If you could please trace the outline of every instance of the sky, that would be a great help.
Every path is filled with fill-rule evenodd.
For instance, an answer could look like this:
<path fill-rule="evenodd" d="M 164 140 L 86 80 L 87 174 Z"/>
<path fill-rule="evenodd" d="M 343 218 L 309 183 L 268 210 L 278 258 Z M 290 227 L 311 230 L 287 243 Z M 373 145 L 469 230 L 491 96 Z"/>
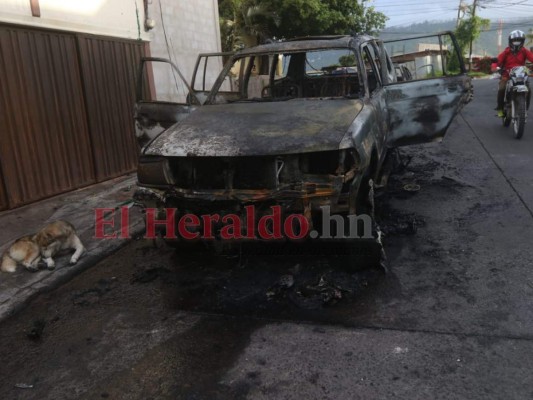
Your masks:
<path fill-rule="evenodd" d="M 410 0 L 369 0 L 366 5 L 373 5 L 377 11 L 383 12 L 389 19 L 386 24 L 387 28 L 391 27 L 414 24 L 414 23 L 435 20 L 445 20 L 456 19 L 460 2 L 460 0 L 428 0 L 424 1 Z M 533 0 L 478 0 L 478 7 L 476 14 L 484 18 L 495 20 L 503 19 L 508 22 L 522 18 L 531 18 L 533 21 Z M 464 4 L 471 5 L 474 0 L 462 0 Z"/>

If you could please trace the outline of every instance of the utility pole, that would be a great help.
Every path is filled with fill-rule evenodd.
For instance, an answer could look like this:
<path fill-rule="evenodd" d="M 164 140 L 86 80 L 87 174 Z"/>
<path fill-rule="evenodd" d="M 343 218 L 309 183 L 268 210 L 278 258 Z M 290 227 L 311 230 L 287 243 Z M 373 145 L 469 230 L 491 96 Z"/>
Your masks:
<path fill-rule="evenodd" d="M 460 14 L 462 6 L 462 0 L 460 0 L 459 3 L 457 18 L 456 25 L 456 29 L 459 25 L 460 17 Z"/>
<path fill-rule="evenodd" d="M 497 33 L 498 33 L 497 40 L 498 49 L 498 53 L 499 55 L 502 49 L 502 39 L 503 25 L 503 21 L 501 18 L 499 21 L 499 27 Z"/>
<path fill-rule="evenodd" d="M 463 0 L 460 0 L 459 3 L 457 18 L 456 24 L 456 28 L 458 27 L 461 19 L 461 13 L 462 11 L 463 15 L 464 18 L 464 14 L 468 7 L 464 2 Z"/>
<path fill-rule="evenodd" d="M 473 37 L 470 38 L 469 55 L 469 71 L 473 70 L 472 69 L 472 53 L 473 41 Z M 478 2 L 478 0 L 474 0 L 473 4 L 472 15 L 472 19 L 474 19 L 476 15 L 476 10 Z"/>

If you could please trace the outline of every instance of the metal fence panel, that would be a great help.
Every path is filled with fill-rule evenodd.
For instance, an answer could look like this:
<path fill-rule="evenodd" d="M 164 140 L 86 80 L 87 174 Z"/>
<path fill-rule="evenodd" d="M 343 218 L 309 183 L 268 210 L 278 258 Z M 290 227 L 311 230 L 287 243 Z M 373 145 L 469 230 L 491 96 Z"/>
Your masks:
<path fill-rule="evenodd" d="M 133 112 L 137 71 L 141 58 L 145 53 L 145 43 L 137 41 L 114 40 L 86 35 L 78 35 L 79 52 L 91 137 L 93 148 L 97 180 L 102 181 L 134 170 L 137 163 L 138 149 L 134 131 Z"/>
<path fill-rule="evenodd" d="M 0 130 L 0 160 L 9 208 L 15 207 L 95 182 L 93 158 L 87 120 L 86 108 L 82 89 L 75 35 L 50 31 L 26 29 L 0 24 Z"/>

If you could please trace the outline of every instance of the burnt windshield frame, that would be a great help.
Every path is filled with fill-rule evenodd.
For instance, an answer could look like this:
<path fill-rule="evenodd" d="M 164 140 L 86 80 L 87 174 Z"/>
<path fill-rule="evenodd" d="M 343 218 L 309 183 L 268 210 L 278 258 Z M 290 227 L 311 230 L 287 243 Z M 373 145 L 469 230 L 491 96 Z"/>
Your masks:
<path fill-rule="evenodd" d="M 459 69 L 458 73 L 454 75 L 448 75 L 449 73 L 448 65 L 445 64 L 444 60 L 441 61 L 442 65 L 443 76 L 447 77 L 460 75 L 468 73 L 467 72 L 463 57 L 461 53 L 461 49 L 453 32 L 451 31 L 444 31 L 431 34 L 417 35 L 395 39 L 385 40 L 381 42 L 385 44 L 395 43 L 427 38 L 437 38 L 441 53 L 444 51 L 443 48 L 446 44 L 446 40 L 450 40 L 453 47 L 453 53 L 457 58 Z M 396 82 L 390 82 L 386 84 L 403 83 L 400 81 Z M 437 76 L 433 78 L 425 78 L 428 79 L 436 79 L 441 78 Z M 412 81 L 425 80 L 423 79 L 415 79 Z M 390 58 L 394 58 L 392 54 L 390 54 Z M 453 54 L 451 50 L 449 54 Z M 443 37 L 448 38 L 443 40 Z"/>
<path fill-rule="evenodd" d="M 227 62 L 216 81 L 205 103 L 206 104 L 214 105 L 218 104 L 216 100 L 218 95 L 225 93 L 220 89 L 226 77 L 237 61 L 244 59 L 258 59 L 265 56 L 269 57 L 269 67 L 268 80 L 271 84 L 275 77 L 276 65 L 280 54 L 286 55 L 303 54 L 314 52 L 338 50 L 349 52 L 355 55 L 355 64 L 358 70 L 357 75 L 358 84 L 362 89 L 365 85 L 364 80 L 360 72 L 361 58 L 359 51 L 352 46 L 337 46 L 333 47 L 323 47 L 299 49 L 288 49 L 285 52 L 282 48 L 275 51 L 262 51 L 255 53 L 248 52 L 240 54 L 236 54 Z M 305 66 L 301 73 L 305 76 Z M 357 95 L 362 96 L 361 89 Z M 244 97 L 242 100 L 246 100 Z"/>

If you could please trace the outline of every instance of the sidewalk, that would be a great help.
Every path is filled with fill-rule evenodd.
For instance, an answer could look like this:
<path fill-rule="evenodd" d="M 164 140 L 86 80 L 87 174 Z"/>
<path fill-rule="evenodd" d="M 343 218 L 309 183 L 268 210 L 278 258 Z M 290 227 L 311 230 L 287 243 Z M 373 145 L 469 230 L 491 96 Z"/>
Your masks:
<path fill-rule="evenodd" d="M 69 264 L 70 254 L 55 257 L 56 267 L 52 272 L 46 269 L 33 273 L 28 271 L 20 265 L 15 273 L 0 272 L 0 322 L 26 305 L 31 299 L 42 292 L 54 289 L 128 243 L 128 239 L 99 240 L 94 238 L 94 209 L 102 207 L 109 208 L 120 207 L 130 201 L 136 188 L 134 174 L 108 181 L 61 195 L 19 208 L 0 213 L 0 255 L 17 238 L 37 231 L 47 223 L 60 219 L 68 221 L 74 225 L 80 238 L 87 250 L 75 266 Z M 130 234 L 133 238 L 144 230 L 143 216 L 137 206 L 130 209 Z"/>

